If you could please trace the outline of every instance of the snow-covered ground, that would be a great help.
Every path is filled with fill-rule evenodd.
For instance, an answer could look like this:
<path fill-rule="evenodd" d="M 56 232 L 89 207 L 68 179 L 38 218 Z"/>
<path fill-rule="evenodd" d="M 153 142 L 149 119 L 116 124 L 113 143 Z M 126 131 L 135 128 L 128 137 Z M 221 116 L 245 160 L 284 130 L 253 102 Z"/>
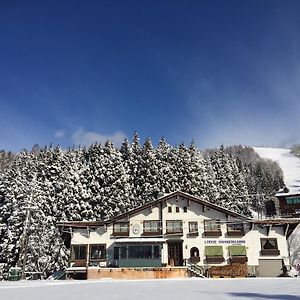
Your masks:
<path fill-rule="evenodd" d="M 284 179 L 286 186 L 292 189 L 296 188 L 300 188 L 300 159 L 290 153 L 290 149 L 280 148 L 271 148 L 253 147 L 260 157 L 270 159 L 277 161 L 283 171 Z"/>
<path fill-rule="evenodd" d="M 151 300 L 170 299 L 174 300 L 191 299 L 219 300 L 226 299 L 264 299 L 293 300 L 300 299 L 300 278 L 274 278 L 270 279 L 254 278 L 248 278 L 246 279 L 188 279 L 166 280 L 118 281 L 64 281 L 56 282 L 52 281 L 30 282 L 20 282 L 14 283 L 6 282 L 0 283 L 0 299 L 7 300 L 64 300 L 68 299 L 77 300 L 117 300 L 115 299 L 130 300 L 136 299 L 145 300 Z"/>

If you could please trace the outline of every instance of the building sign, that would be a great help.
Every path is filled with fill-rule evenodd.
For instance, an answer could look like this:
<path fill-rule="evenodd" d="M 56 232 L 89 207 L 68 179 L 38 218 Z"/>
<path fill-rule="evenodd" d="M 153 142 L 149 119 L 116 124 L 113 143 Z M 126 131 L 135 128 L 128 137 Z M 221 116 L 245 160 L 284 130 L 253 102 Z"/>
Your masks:
<path fill-rule="evenodd" d="M 245 240 L 229 240 L 225 239 L 227 240 L 204 240 L 204 243 L 207 244 L 214 244 L 212 245 L 221 244 L 245 244 Z"/>

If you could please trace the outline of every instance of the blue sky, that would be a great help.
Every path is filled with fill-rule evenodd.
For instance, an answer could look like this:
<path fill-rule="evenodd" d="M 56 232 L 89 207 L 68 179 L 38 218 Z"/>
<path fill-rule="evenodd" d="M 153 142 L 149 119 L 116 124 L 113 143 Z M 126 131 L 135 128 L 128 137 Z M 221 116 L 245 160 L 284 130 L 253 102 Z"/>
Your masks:
<path fill-rule="evenodd" d="M 150 135 L 155 145 L 162 135 L 170 144 L 177 145 L 183 141 L 188 145 L 192 139 L 202 148 L 233 144 L 277 146 L 288 146 L 300 141 L 300 1 L 229 1 L 55 1 L 5 1 L 0 1 L 0 148 L 15 151 L 25 148 L 30 149 L 36 142 L 40 145 L 59 144 L 64 147 L 100 141 L 111 138 L 118 146 L 125 136 L 131 139 L 134 130 L 138 131 L 142 141 Z"/>

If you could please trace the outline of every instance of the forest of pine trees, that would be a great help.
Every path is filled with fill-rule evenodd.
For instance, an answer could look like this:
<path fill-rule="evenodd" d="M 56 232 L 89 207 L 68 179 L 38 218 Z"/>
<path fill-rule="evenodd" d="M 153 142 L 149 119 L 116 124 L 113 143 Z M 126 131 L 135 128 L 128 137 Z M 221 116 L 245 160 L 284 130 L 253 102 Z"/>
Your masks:
<path fill-rule="evenodd" d="M 226 148 L 222 146 L 218 149 L 201 152 L 193 142 L 188 147 L 183 144 L 176 146 L 170 146 L 163 137 L 155 148 L 149 138 L 141 145 L 137 132 L 135 133 L 132 142 L 125 140 L 119 150 L 108 140 L 105 145 L 94 144 L 87 148 L 76 148 L 64 150 L 59 147 L 46 147 L 42 149 L 35 147 L 33 151 L 23 151 L 17 154 L 0 150 L 0 262 L 5 262 L 6 270 L 21 263 L 24 253 L 20 253 L 25 221 L 29 219 L 29 227 L 25 229 L 28 237 L 26 270 L 41 272 L 45 278 L 52 272 L 67 265 L 69 253 L 56 226 L 57 221 L 86 220 L 105 220 L 115 215 L 155 199 L 158 193 L 168 193 L 181 190 L 232 210 L 250 216 L 252 212 L 262 211 L 265 201 L 284 185 L 282 173 L 277 163 L 260 159 L 251 148 L 237 146 Z"/>

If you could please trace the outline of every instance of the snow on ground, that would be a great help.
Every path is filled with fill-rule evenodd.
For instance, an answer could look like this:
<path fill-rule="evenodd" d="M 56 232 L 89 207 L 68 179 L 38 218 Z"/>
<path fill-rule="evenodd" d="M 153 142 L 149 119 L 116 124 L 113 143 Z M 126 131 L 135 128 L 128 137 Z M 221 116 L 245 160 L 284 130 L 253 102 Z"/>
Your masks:
<path fill-rule="evenodd" d="M 300 188 L 300 159 L 290 153 L 290 149 L 280 148 L 270 148 L 254 147 L 254 149 L 259 156 L 263 158 L 271 159 L 277 161 L 283 171 L 284 176 L 284 180 L 287 187 L 294 188 Z"/>
<path fill-rule="evenodd" d="M 289 300 L 300 300 L 300 278 L 268 278 L 224 279 L 190 279 L 156 280 L 124 281 L 112 281 L 108 280 L 100 281 L 62 281 L 18 282 L 14 283 L 10 282 L 0 282 L 0 300 L 64 300 L 68 299 L 77 300 L 114 300 L 119 299 L 126 300 L 141 299 L 139 300 L 168 299 L 177 300 L 188 299 L 200 299 L 211 300 L 234 299 L 238 300 L 245 299 L 266 299 Z"/>

